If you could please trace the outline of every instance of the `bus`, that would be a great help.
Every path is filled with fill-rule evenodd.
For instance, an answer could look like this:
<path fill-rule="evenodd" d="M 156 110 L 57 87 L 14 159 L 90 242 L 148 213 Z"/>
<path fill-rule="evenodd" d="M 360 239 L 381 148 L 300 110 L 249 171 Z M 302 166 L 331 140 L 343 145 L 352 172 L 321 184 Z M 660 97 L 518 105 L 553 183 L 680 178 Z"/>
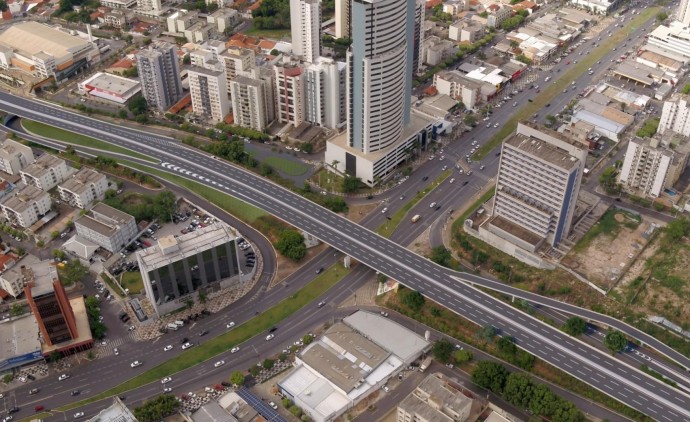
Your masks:
<path fill-rule="evenodd" d="M 421 216 L 420 215 L 416 215 L 412 217 L 411 222 L 414 223 L 415 223 L 420 220 Z"/>

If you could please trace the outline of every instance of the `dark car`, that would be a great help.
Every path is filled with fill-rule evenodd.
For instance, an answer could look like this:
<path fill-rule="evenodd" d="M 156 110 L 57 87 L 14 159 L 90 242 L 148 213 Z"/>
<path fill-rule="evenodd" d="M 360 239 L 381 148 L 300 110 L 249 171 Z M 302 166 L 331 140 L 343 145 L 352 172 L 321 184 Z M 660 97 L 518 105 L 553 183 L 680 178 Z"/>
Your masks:
<path fill-rule="evenodd" d="M 10 408 L 7 413 L 10 414 L 16 413 L 20 411 L 20 408 L 19 408 L 15 406 L 15 407 Z"/>
<path fill-rule="evenodd" d="M 468 183 L 468 181 L 464 181 L 462 185 L 463 186 L 467 185 Z"/>
<path fill-rule="evenodd" d="M 30 380 L 35 381 L 36 379 L 33 375 L 29 374 L 28 373 L 27 378 Z"/>
<path fill-rule="evenodd" d="M 273 326 L 275 327 L 271 327 L 268 331 L 270 332 L 268 333 L 274 333 L 277 329 L 277 327 Z"/>
<path fill-rule="evenodd" d="M 204 330 L 200 332 L 199 335 L 199 336 L 203 336 L 209 333 L 209 331 L 208 330 Z"/>
<path fill-rule="evenodd" d="M 424 176 L 422 180 L 422 181 L 426 181 L 430 178 L 428 176 Z"/>
<path fill-rule="evenodd" d="M 321 274 L 324 270 L 323 266 L 322 268 L 321 266 L 320 268 L 316 270 L 316 274 Z"/>
<path fill-rule="evenodd" d="M 441 206 L 439 205 L 435 207 L 436 212 L 437 211 L 440 210 Z"/>
<path fill-rule="evenodd" d="M 72 391 L 71 392 L 71 396 L 76 396 L 80 394 L 80 391 L 78 390 L 74 390 Z"/>
<path fill-rule="evenodd" d="M 221 384 L 223 387 L 232 387 L 232 384 L 226 381 L 221 382 Z"/>
<path fill-rule="evenodd" d="M 182 344 L 189 342 L 189 339 L 185 337 L 185 339 L 184 337 L 181 341 Z"/>
<path fill-rule="evenodd" d="M 39 391 L 39 389 L 38 388 L 34 388 L 30 390 L 29 393 L 31 395 L 37 394 Z"/>

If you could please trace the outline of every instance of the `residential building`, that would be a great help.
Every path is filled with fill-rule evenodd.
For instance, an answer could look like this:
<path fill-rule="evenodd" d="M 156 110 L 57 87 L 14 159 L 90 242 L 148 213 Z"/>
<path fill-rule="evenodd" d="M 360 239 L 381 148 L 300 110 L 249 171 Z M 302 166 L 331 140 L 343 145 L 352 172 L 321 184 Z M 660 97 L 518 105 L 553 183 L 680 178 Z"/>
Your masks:
<path fill-rule="evenodd" d="M 297 353 L 292 371 L 277 384 L 283 395 L 295 403 L 312 421 L 321 422 L 338 420 L 341 415 L 354 407 L 384 385 L 430 348 L 430 343 L 421 336 L 399 324 L 376 313 L 365 311 L 358 311 L 338 321 L 325 331 L 321 337 L 316 339 Z"/>
<path fill-rule="evenodd" d="M 353 42 L 347 53 L 347 133 L 327 141 L 325 163 L 338 163 L 328 169 L 360 178 L 367 185 L 372 186 L 392 175 L 397 166 L 409 158 L 409 152 L 415 148 L 425 148 L 432 135 L 432 127 L 436 120 L 419 115 L 412 116 L 410 109 L 410 100 L 414 57 L 415 19 L 417 15 L 417 1 L 411 0 L 402 3 L 398 0 L 362 0 L 351 4 L 351 22 Z"/>
<path fill-rule="evenodd" d="M 51 210 L 51 202 L 50 195 L 46 192 L 34 186 L 27 185 L 14 191 L 0 200 L 0 207 L 10 224 L 26 228 L 30 227 Z"/>
<path fill-rule="evenodd" d="M 0 255 L 0 289 L 2 289 L 10 295 L 14 297 L 15 299 L 23 293 L 24 289 L 24 281 L 18 271 L 10 271 L 17 262 L 17 257 L 10 253 L 6 254 Z M 28 254 L 22 260 L 22 262 L 30 262 L 26 259 L 29 257 L 36 258 L 32 255 Z"/>
<path fill-rule="evenodd" d="M 108 182 L 105 175 L 90 168 L 84 167 L 71 177 L 58 186 L 59 195 L 62 200 L 73 206 L 83 209 L 87 208 L 94 200 L 101 200 L 105 197 L 105 193 L 108 188 Z"/>
<path fill-rule="evenodd" d="M 110 252 L 116 253 L 137 237 L 138 229 L 134 217 L 128 214 L 102 203 L 98 203 L 91 209 L 89 213 L 83 215 L 74 222 L 75 228 L 78 236 L 94 243 Z"/>
<path fill-rule="evenodd" d="M 476 110 L 481 102 L 481 92 L 482 82 L 470 78 L 458 71 L 453 70 L 451 71 L 445 71 L 437 72 L 434 76 L 433 85 L 440 94 L 447 95 L 456 100 L 461 101 L 468 110 Z"/>
<path fill-rule="evenodd" d="M 626 190 L 634 192 L 642 196 L 659 197 L 665 186 L 666 178 L 673 159 L 673 151 L 659 147 L 659 139 L 644 139 L 636 137 L 630 140 L 622 167 L 619 176 L 619 181 Z"/>
<path fill-rule="evenodd" d="M 683 94 L 674 94 L 669 100 L 664 102 L 661 116 L 658 128 L 658 133 L 663 134 L 667 131 L 672 131 L 686 136 L 690 136 L 690 96 Z"/>
<path fill-rule="evenodd" d="M 140 79 L 142 93 L 149 107 L 164 112 L 178 101 L 182 95 L 182 87 L 176 45 L 167 43 L 156 43 L 140 50 L 136 55 L 138 71 Z"/>
<path fill-rule="evenodd" d="M 272 78 L 256 79 L 244 76 L 237 76 L 230 82 L 230 94 L 232 101 L 232 111 L 235 124 L 239 126 L 253 129 L 262 132 L 266 129 L 269 124 L 274 121 L 275 117 L 274 98 L 274 86 Z"/>
<path fill-rule="evenodd" d="M 54 76 L 58 82 L 71 77 L 79 71 L 96 63 L 100 60 L 100 52 L 95 43 L 89 41 L 43 24 L 32 21 L 23 21 L 10 26 L 0 34 L 0 46 L 4 50 L 0 57 L 0 68 L 16 68 L 31 74 L 42 79 Z"/>
<path fill-rule="evenodd" d="M 230 48 L 219 56 L 225 67 L 225 72 L 228 86 L 229 88 L 231 83 L 237 75 L 249 76 L 256 66 L 256 54 L 252 49 L 246 48 Z"/>
<path fill-rule="evenodd" d="M 67 165 L 66 161 L 51 154 L 44 153 L 33 163 L 24 168 L 20 173 L 23 182 L 28 185 L 34 186 L 42 190 L 47 191 L 64 181 L 69 175 L 71 169 Z"/>
<path fill-rule="evenodd" d="M 673 54 L 677 55 L 683 58 L 684 62 L 690 61 L 690 30 L 687 25 L 677 21 L 673 21 L 668 26 L 664 25 L 657 26 L 649 35 L 646 42 L 650 45 L 658 47 Z"/>
<path fill-rule="evenodd" d="M 518 124 L 516 133 L 507 139 L 503 144 L 494 200 L 492 223 L 495 229 L 494 233 L 509 241 L 533 252 L 543 238 L 550 246 L 557 247 L 567 236 L 570 232 L 587 155 L 587 148 L 580 143 L 575 142 L 555 131 L 529 123 L 523 122 Z M 533 243 L 535 236 L 539 239 Z"/>
<path fill-rule="evenodd" d="M 351 4 L 352 0 L 335 0 L 335 32 L 336 38 L 347 38 L 351 39 L 351 26 L 350 22 L 351 10 Z"/>
<path fill-rule="evenodd" d="M 319 0 L 290 0 L 290 8 L 291 30 L 293 54 L 304 61 L 311 63 L 315 61 L 320 55 L 321 4 Z"/>
<path fill-rule="evenodd" d="M 134 8 L 137 4 L 137 0 L 104 0 L 100 2 L 101 6 L 107 7 L 113 9 L 129 9 Z"/>
<path fill-rule="evenodd" d="M 158 316 L 186 306 L 186 301 L 195 297 L 201 288 L 208 294 L 240 284 L 239 261 L 236 240 L 238 236 L 234 229 L 219 223 L 215 223 L 190 233 L 178 236 L 167 236 L 159 238 L 157 244 L 145 249 L 137 251 L 136 255 L 147 296 Z"/>
<path fill-rule="evenodd" d="M 145 12 L 152 12 L 155 14 L 162 11 L 162 4 L 161 0 L 137 0 L 137 10 Z"/>
<path fill-rule="evenodd" d="M 442 7 L 442 12 L 452 15 L 456 15 L 463 11 L 469 10 L 469 0 L 451 0 L 443 2 Z"/>
<path fill-rule="evenodd" d="M 275 76 L 276 112 L 278 119 L 281 123 L 287 123 L 297 127 L 304 121 L 305 113 L 305 108 L 304 69 L 301 64 L 293 63 L 286 63 L 274 67 Z"/>
<path fill-rule="evenodd" d="M 496 28 L 500 27 L 501 23 L 512 16 L 513 12 L 511 8 L 507 5 L 502 5 L 492 4 L 486 10 L 488 14 L 487 21 L 487 26 L 491 28 Z"/>
<path fill-rule="evenodd" d="M 416 0 L 415 7 L 415 11 L 414 28 L 412 48 L 413 48 L 412 71 L 416 74 L 423 72 L 423 45 L 425 25 L 425 11 L 426 13 L 425 4 L 426 4 L 424 0 Z"/>
<path fill-rule="evenodd" d="M 681 22 L 684 26 L 690 26 L 690 0 L 681 0 L 675 15 L 677 21 Z"/>
<path fill-rule="evenodd" d="M 189 11 L 182 9 L 174 12 L 166 18 L 167 27 L 169 33 L 176 34 L 176 36 L 184 36 L 184 32 L 198 22 L 199 18 L 197 11 Z"/>
<path fill-rule="evenodd" d="M 474 21 L 466 21 L 462 20 L 456 22 L 449 27 L 449 37 L 451 40 L 463 42 L 473 43 L 484 37 L 484 26 Z"/>
<path fill-rule="evenodd" d="M 334 129 L 342 127 L 346 121 L 345 109 L 346 111 L 346 64 L 342 62 L 337 62 L 329 58 L 319 57 L 311 64 L 305 67 L 304 77 L 305 97 L 305 121 L 324 127 Z"/>
<path fill-rule="evenodd" d="M 236 25 L 240 22 L 240 15 L 238 11 L 233 9 L 222 7 L 207 16 L 207 23 L 215 25 L 218 33 L 224 34 L 231 30 Z M 227 0 L 216 0 L 222 2 Z"/>
<path fill-rule="evenodd" d="M 206 0 L 206 4 L 209 5 L 213 4 L 217 4 L 219 10 L 233 5 L 234 1 L 235 0 Z"/>
<path fill-rule="evenodd" d="M 197 21 L 191 26 L 187 28 L 183 31 L 184 36 L 188 42 L 200 44 L 219 37 L 218 29 L 216 25 L 201 21 Z"/>
<path fill-rule="evenodd" d="M 422 62 L 430 66 L 435 66 L 450 58 L 455 54 L 456 46 L 452 41 L 442 39 L 436 36 L 430 36 L 423 41 L 422 56 Z"/>
<path fill-rule="evenodd" d="M 223 71 L 217 70 L 212 70 L 198 67 L 194 67 L 188 70 L 189 85 L 192 102 L 192 109 L 195 114 L 202 116 L 215 124 L 223 121 L 230 111 L 230 106 L 228 98 L 228 93 L 226 77 Z"/>
<path fill-rule="evenodd" d="M 0 171 L 13 175 L 18 175 L 23 168 L 34 162 L 33 152 L 31 148 L 16 141 L 7 138 L 0 147 Z"/>
<path fill-rule="evenodd" d="M 122 29 L 126 27 L 128 22 L 127 15 L 122 9 L 114 9 L 110 11 L 103 14 L 103 23 L 108 26 L 119 29 Z"/>
<path fill-rule="evenodd" d="M 437 373 L 428 376 L 406 397 L 398 404 L 396 422 L 461 422 L 469 420 L 473 400 L 456 388 L 457 382 L 446 379 L 443 374 Z"/>

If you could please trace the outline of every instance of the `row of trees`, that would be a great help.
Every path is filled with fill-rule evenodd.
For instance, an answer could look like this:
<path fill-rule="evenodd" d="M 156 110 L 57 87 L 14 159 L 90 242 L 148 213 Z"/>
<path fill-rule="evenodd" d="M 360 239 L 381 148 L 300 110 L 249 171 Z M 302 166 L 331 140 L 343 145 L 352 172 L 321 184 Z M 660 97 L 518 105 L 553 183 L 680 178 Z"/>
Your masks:
<path fill-rule="evenodd" d="M 553 393 L 546 385 L 534 383 L 530 377 L 521 373 L 509 373 L 507 369 L 499 363 L 487 361 L 480 361 L 472 372 L 472 382 L 501 396 L 510 403 L 521 408 L 528 409 L 531 413 L 548 418 L 554 422 L 580 422 L 586 419 L 580 410 L 570 402 Z"/>
<path fill-rule="evenodd" d="M 100 308 L 100 301 L 92 296 L 90 296 L 85 299 L 85 306 L 86 308 L 90 326 L 93 337 L 97 339 L 102 339 L 105 335 L 107 328 L 100 320 L 101 313 Z"/>
<path fill-rule="evenodd" d="M 252 11 L 253 20 L 253 24 L 256 29 L 290 29 L 290 12 L 289 7 L 290 5 L 288 0 L 263 0 L 258 8 Z"/>
<path fill-rule="evenodd" d="M 134 409 L 133 414 L 140 422 L 151 422 L 163 420 L 166 417 L 176 412 L 181 404 L 175 396 L 170 394 L 163 394 L 151 400 L 146 401 L 143 405 Z"/>
<path fill-rule="evenodd" d="M 646 137 L 649 138 L 656 134 L 660 122 L 660 118 L 651 118 L 646 120 L 644 124 L 636 133 L 637 136 L 644 138 Z"/>

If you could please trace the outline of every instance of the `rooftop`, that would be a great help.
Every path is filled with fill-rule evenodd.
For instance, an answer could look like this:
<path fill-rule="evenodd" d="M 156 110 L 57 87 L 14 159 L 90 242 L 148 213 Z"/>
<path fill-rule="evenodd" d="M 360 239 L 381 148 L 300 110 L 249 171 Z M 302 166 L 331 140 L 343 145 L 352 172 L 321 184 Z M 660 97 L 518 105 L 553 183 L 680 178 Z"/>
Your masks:
<path fill-rule="evenodd" d="M 0 157 L 4 158 L 8 158 L 13 157 L 20 153 L 26 153 L 31 151 L 29 147 L 10 139 L 6 139 L 0 147 Z"/>
<path fill-rule="evenodd" d="M 118 228 L 116 225 L 112 225 L 101 221 L 91 216 L 87 215 L 84 215 L 75 221 L 75 223 L 109 238 L 115 233 L 117 232 Z"/>
<path fill-rule="evenodd" d="M 27 280 L 27 285 L 30 285 L 32 298 L 55 291 L 53 285 L 54 281 L 60 281 L 55 263 L 51 260 L 45 260 L 36 262 L 27 267 L 27 263 L 23 260 L 19 262 L 20 268 L 24 273 Z"/>
<path fill-rule="evenodd" d="M 140 89 L 140 82 L 128 78 L 106 73 L 99 72 L 81 83 L 80 86 L 86 87 L 89 91 L 94 90 L 103 91 L 125 97 L 133 94 Z"/>
<path fill-rule="evenodd" d="M 84 167 L 71 177 L 58 186 L 60 188 L 79 195 L 90 189 L 92 184 L 96 183 L 107 177 L 103 174 L 98 172 L 90 168 Z"/>
<path fill-rule="evenodd" d="M 235 231 L 230 227 L 220 223 L 215 223 L 208 226 L 186 234 L 177 237 L 167 236 L 160 238 L 157 243 L 150 247 L 136 252 L 140 261 L 143 265 L 141 271 L 149 271 L 179 260 L 218 245 L 232 241 L 238 237 Z"/>
<path fill-rule="evenodd" d="M 538 245 L 543 239 L 542 237 L 527 229 L 506 219 L 499 215 L 494 215 L 489 219 L 487 223 L 518 238 L 531 245 Z"/>
<path fill-rule="evenodd" d="M 33 203 L 46 197 L 49 199 L 49 193 L 30 185 L 27 185 L 4 197 L 0 203 L 4 206 L 18 213 L 21 213 L 33 206 Z"/>
<path fill-rule="evenodd" d="M 137 420 L 130 410 L 127 407 L 119 398 L 118 396 L 113 396 L 113 404 L 109 407 L 101 411 L 94 417 L 88 420 L 88 422 L 136 422 Z"/>
<path fill-rule="evenodd" d="M 427 420 L 437 422 L 442 422 L 446 421 L 451 422 L 456 420 L 446 413 L 462 413 L 464 409 L 468 411 L 472 404 L 472 399 L 467 397 L 460 391 L 453 388 L 446 382 L 442 380 L 440 374 L 434 374 L 426 377 L 419 386 L 397 406 L 411 414 L 420 415 L 421 420 Z"/>
<path fill-rule="evenodd" d="M 76 321 L 78 337 L 74 339 L 50 346 L 45 343 L 42 346 L 42 352 L 44 355 L 48 355 L 54 351 L 67 350 L 94 343 L 90 328 L 89 321 L 83 296 L 78 296 L 69 300 Z"/>
<path fill-rule="evenodd" d="M 0 43 L 16 49 L 26 56 L 30 57 L 42 52 L 47 53 L 55 58 L 59 62 L 70 60 L 73 54 L 92 46 L 89 42 L 61 31 L 40 23 L 31 21 L 26 21 L 12 25 L 0 35 Z"/>
<path fill-rule="evenodd" d="M 33 315 L 26 315 L 12 320 L 5 320 L 0 323 L 0 355 L 0 370 L 5 370 L 9 368 L 12 363 L 9 359 L 16 358 L 23 355 L 39 352 L 37 358 L 41 358 L 40 352 L 41 348 L 41 344 L 38 338 L 39 328 L 36 320 Z"/>
<path fill-rule="evenodd" d="M 60 166 L 65 164 L 65 161 L 51 154 L 42 154 L 35 162 L 31 164 L 24 168 L 21 172 L 27 174 L 36 178 L 40 178 L 44 175 L 49 172 L 49 170 Z"/>
<path fill-rule="evenodd" d="M 515 134 L 505 141 L 504 145 L 514 148 L 526 154 L 531 155 L 561 168 L 568 170 L 579 166 L 576 159 L 569 154 L 568 152 L 553 145 L 535 138 L 519 134 Z"/>
<path fill-rule="evenodd" d="M 188 74 L 195 73 L 202 75 L 208 76 L 217 77 L 223 74 L 224 74 L 224 72 L 205 68 L 196 66 L 194 66 L 190 68 L 189 67 Z"/>
<path fill-rule="evenodd" d="M 133 216 L 110 206 L 102 202 L 99 202 L 91 209 L 92 213 L 96 218 L 101 219 L 104 217 L 108 219 L 112 220 L 120 224 L 125 224 L 135 219 Z"/>

